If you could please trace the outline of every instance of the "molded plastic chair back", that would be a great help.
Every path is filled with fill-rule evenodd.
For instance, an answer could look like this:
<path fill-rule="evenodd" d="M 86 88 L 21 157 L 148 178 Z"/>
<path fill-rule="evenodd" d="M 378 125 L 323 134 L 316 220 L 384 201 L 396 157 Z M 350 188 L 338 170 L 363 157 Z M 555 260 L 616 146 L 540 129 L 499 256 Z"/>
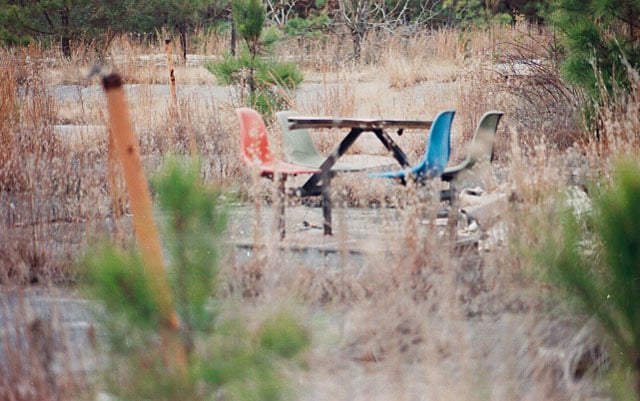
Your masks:
<path fill-rule="evenodd" d="M 253 109 L 247 107 L 235 109 L 239 120 L 241 152 L 242 159 L 247 165 L 264 164 L 272 162 L 275 159 L 269 149 L 267 133 L 266 127 L 260 114 Z"/>
<path fill-rule="evenodd" d="M 500 111 L 489 111 L 482 116 L 475 131 L 468 150 L 466 159 L 458 165 L 446 168 L 440 177 L 444 181 L 452 181 L 460 173 L 471 168 L 477 163 L 483 161 L 491 162 L 493 160 L 494 152 L 495 137 L 498 124 L 504 113 Z"/>
<path fill-rule="evenodd" d="M 282 129 L 284 154 L 284 160 L 288 162 L 303 166 L 318 168 L 326 159 L 317 149 L 310 134 L 308 129 L 299 129 L 291 130 L 289 127 L 288 117 L 299 115 L 296 111 L 289 110 L 275 113 L 278 119 Z M 390 157 L 374 155 L 357 154 L 359 155 L 344 155 L 332 166 L 331 170 L 338 172 L 354 172 L 373 168 L 390 167 L 397 164 L 396 160 Z"/>
<path fill-rule="evenodd" d="M 304 166 L 313 167 L 318 167 L 323 163 L 324 159 L 318 151 L 307 129 L 302 129 L 290 130 L 289 125 L 288 118 L 299 114 L 295 111 L 290 110 L 278 112 L 276 114 L 282 130 L 283 138 L 284 160 L 288 162 Z"/>
<path fill-rule="evenodd" d="M 472 139 L 470 147 L 468 151 L 468 158 L 471 165 L 484 160 L 491 162 L 494 157 L 494 152 L 495 136 L 498 124 L 503 114 L 501 111 L 491 111 L 486 113 L 482 116 Z"/>
<path fill-rule="evenodd" d="M 261 176 L 276 180 L 278 181 L 278 194 L 276 200 L 278 207 L 278 221 L 277 225 L 281 240 L 285 237 L 285 207 L 286 199 L 285 182 L 288 175 L 307 174 L 315 174 L 323 172 L 320 169 L 297 165 L 285 162 L 273 156 L 269 148 L 266 126 L 260 114 L 253 109 L 244 107 L 236 109 L 236 113 L 239 120 L 240 136 L 241 157 L 246 165 L 259 171 Z"/>
<path fill-rule="evenodd" d="M 373 177 L 396 178 L 400 178 L 404 180 L 407 176 L 412 176 L 417 179 L 429 179 L 439 175 L 443 172 L 450 156 L 450 132 L 451 126 L 455 112 L 454 110 L 446 110 L 438 114 L 435 118 L 432 124 L 429 135 L 426 152 L 421 161 L 412 168 L 403 170 L 388 172 L 369 174 Z"/>
<path fill-rule="evenodd" d="M 430 131 L 427 148 L 425 155 L 419 164 L 414 169 L 414 174 L 425 175 L 429 178 L 440 175 L 444 170 L 449 160 L 451 147 L 450 144 L 450 131 L 455 112 L 454 110 L 449 110 L 439 113 L 435 118 Z"/>

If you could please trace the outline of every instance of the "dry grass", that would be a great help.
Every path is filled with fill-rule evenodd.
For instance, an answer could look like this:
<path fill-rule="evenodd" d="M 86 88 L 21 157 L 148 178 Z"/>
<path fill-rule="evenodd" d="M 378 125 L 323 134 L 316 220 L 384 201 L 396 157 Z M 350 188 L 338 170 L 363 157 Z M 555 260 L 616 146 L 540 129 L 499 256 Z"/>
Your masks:
<path fill-rule="evenodd" d="M 84 362 L 78 355 L 73 356 L 68 346 L 74 339 L 69 338 L 70 330 L 61 326 L 70 323 L 62 321 L 60 307 L 54 300 L 38 307 L 36 303 L 47 301 L 45 292 L 16 287 L 4 287 L 0 299 L 0 319 L 3 323 L 0 335 L 1 340 L 0 351 L 3 356 L 0 366 L 0 398 L 7 400 L 34 400 L 87 399 L 91 393 L 91 386 L 85 370 L 77 364 Z"/>
<path fill-rule="evenodd" d="M 497 161 L 478 181 L 489 191 L 506 193 L 510 200 L 497 225 L 485 228 L 484 248 L 453 253 L 435 233 L 432 217 L 441 205 L 415 188 L 403 188 L 384 180 L 363 182 L 362 175 L 347 175 L 336 178 L 334 199 L 339 206 L 381 208 L 383 226 L 397 228 L 385 241 L 385 248 L 405 251 L 382 257 L 377 252 L 365 253 L 364 259 L 351 258 L 348 248 L 338 250 L 340 269 L 316 259 L 316 264 L 294 260 L 273 240 L 244 260 L 231 254 L 223 267 L 225 296 L 241 299 L 244 313 L 259 313 L 275 303 L 297 300 L 315 334 L 306 372 L 291 374 L 304 390 L 299 399 L 462 399 L 576 399 L 596 393 L 595 381 L 583 374 L 600 362 L 588 359 L 585 367 L 575 368 L 601 345 L 578 320 L 545 317 L 552 307 L 543 299 L 548 290 L 530 276 L 530 262 L 516 245 L 537 243 L 546 230 L 553 230 L 551 194 L 564 192 L 568 183 L 584 184 L 591 175 L 606 173 L 606 166 L 594 173 L 594 154 L 608 161 L 622 149 L 637 149 L 636 95 L 626 113 L 607 114 L 608 131 L 629 134 L 619 144 L 597 149 L 582 139 L 572 102 L 547 95 L 553 69 L 535 70 L 532 75 L 506 80 L 494 71 L 495 55 L 508 54 L 502 47 L 522 32 L 497 27 L 486 32 L 442 30 L 408 38 L 383 34 L 366 38 L 361 64 L 346 62 L 351 48 L 345 37 L 331 36 L 319 41 L 285 42 L 280 49 L 282 56 L 296 60 L 306 73 L 305 87 L 316 88 L 296 99 L 301 114 L 399 118 L 430 118 L 445 107 L 457 109 L 452 132 L 453 161 L 460 160 L 480 116 L 491 108 L 506 112 L 498 130 Z M 104 99 L 97 82 L 84 79 L 96 60 L 91 49 L 79 49 L 69 62 L 36 47 L 22 52 L 0 52 L 0 283 L 74 283 L 73 261 L 84 246 L 100 232 L 120 241 L 130 237 L 128 208 L 120 177 L 109 157 Z M 240 163 L 237 146 L 237 124 L 233 111 L 240 101 L 231 89 L 216 87 L 214 78 L 199 65 L 176 65 L 179 105 L 173 122 L 163 44 L 119 38 L 102 68 L 121 72 L 129 84 L 131 111 L 148 174 L 153 173 L 168 153 L 199 154 L 203 161 L 203 177 L 208 183 L 225 187 L 233 199 L 265 209 L 264 200 L 271 200 L 272 185 L 264 180 L 253 180 Z M 424 150 L 426 134 L 408 132 L 396 138 L 411 160 L 418 160 Z M 518 58 L 538 58 L 550 38 L 535 32 L 529 45 L 519 48 Z M 199 37 L 199 47 L 207 56 L 218 56 L 226 44 L 223 37 Z M 342 136 L 340 132 L 313 132 L 319 151 L 328 153 Z M 337 209 L 335 217 L 339 241 L 358 235 Z M 384 153 L 375 140 L 363 139 L 351 151 Z M 42 399 L 41 394 L 21 396 L 6 380 L 0 389 L 15 399 Z M 280 153 L 279 127 L 269 126 L 273 151 Z M 57 125 L 83 126 L 70 134 Z M 549 100 L 533 102 L 521 93 Z M 68 393 L 59 392 L 57 399 L 70 399 Z M 48 375 L 46 366 L 34 372 Z M 141 60 L 141 54 L 159 55 Z"/>

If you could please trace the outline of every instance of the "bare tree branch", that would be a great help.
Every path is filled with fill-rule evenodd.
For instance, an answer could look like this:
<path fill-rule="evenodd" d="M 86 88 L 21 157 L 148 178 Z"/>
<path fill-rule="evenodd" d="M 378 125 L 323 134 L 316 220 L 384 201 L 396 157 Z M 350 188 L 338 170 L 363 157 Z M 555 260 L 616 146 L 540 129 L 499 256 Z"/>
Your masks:
<path fill-rule="evenodd" d="M 293 15 L 295 10 L 294 9 L 296 5 L 296 0 L 265 0 L 266 10 L 266 19 L 279 26 L 284 26 L 287 22 Z"/>

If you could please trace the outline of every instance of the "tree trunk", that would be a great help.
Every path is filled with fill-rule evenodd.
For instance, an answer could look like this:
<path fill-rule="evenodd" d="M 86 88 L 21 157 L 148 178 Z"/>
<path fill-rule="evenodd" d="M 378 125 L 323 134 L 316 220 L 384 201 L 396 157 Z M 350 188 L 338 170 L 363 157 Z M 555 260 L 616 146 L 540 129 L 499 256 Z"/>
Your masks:
<path fill-rule="evenodd" d="M 361 58 L 361 54 L 362 40 L 361 35 L 357 32 L 356 32 L 352 35 L 353 37 L 353 57 L 355 61 L 359 61 Z"/>
<path fill-rule="evenodd" d="M 62 37 L 61 48 L 62 53 L 64 58 L 68 59 L 71 58 L 71 39 L 67 36 L 66 35 Z"/>
<path fill-rule="evenodd" d="M 71 57 L 71 41 L 69 23 L 69 12 L 66 8 L 62 10 L 61 17 L 62 32 L 61 45 L 61 49 L 63 56 L 67 59 Z"/>
<path fill-rule="evenodd" d="M 231 24 L 231 34 L 230 43 L 231 55 L 235 57 L 236 55 L 236 31 L 234 23 L 232 19 Z"/>
<path fill-rule="evenodd" d="M 353 28 L 352 33 L 354 44 L 354 58 L 357 62 L 361 59 L 362 47 L 362 43 L 368 28 L 369 9 L 370 3 L 366 0 L 364 1 L 358 1 L 355 11 L 354 10 L 355 25 Z"/>
<path fill-rule="evenodd" d="M 180 42 L 182 47 L 182 57 L 186 65 L 187 53 L 187 29 L 186 24 L 180 24 L 179 29 Z"/>
<path fill-rule="evenodd" d="M 634 25 L 635 21 L 634 8 L 633 2 L 629 1 L 627 1 L 627 17 L 629 32 L 629 36 L 632 44 L 633 43 L 634 43 L 636 38 L 635 35 L 635 30 Z"/>
<path fill-rule="evenodd" d="M 635 372 L 635 387 L 636 399 L 640 400 L 640 357 L 636 356 L 634 359 L 635 364 L 634 368 Z"/>
<path fill-rule="evenodd" d="M 453 0 L 450 5 L 449 9 L 448 22 L 448 26 L 451 27 L 453 26 L 455 14 L 455 10 L 457 1 L 455 0 Z"/>

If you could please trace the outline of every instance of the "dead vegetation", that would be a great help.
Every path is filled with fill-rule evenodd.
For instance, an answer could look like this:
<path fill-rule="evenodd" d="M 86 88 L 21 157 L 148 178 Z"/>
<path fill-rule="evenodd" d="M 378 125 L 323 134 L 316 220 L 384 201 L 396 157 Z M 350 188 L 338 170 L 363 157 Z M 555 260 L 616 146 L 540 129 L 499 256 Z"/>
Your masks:
<path fill-rule="evenodd" d="M 550 312 L 561 313 L 545 299 L 549 289 L 532 278 L 528 258 L 517 246 L 535 244 L 554 223 L 547 218 L 552 194 L 562 192 L 570 184 L 584 185 L 592 175 L 606 175 L 608 166 L 594 163 L 605 151 L 582 132 L 574 94 L 564 86 L 547 52 L 551 34 L 531 34 L 529 42 L 517 42 L 518 31 L 498 28 L 479 32 L 434 31 L 408 38 L 383 35 L 364 41 L 362 64 L 343 64 L 344 44 L 338 37 L 301 45 L 296 42 L 282 44 L 281 55 L 298 60 L 315 91 L 296 100 L 303 114 L 375 117 L 430 118 L 443 108 L 457 108 L 452 137 L 453 161 L 460 160 L 479 117 L 490 108 L 506 112 L 498 131 L 497 161 L 482 182 L 486 190 L 507 193 L 510 203 L 493 234 L 504 238 L 487 246 L 490 251 L 471 249 L 453 257 L 431 226 L 419 223 L 440 206 L 432 204 L 427 211 L 411 203 L 405 188 L 383 182 L 362 183 L 362 177 L 339 176 L 335 203 L 350 207 L 392 207 L 408 225 L 391 246 L 410 250 L 399 258 L 371 258 L 354 263 L 346 255 L 340 268 L 293 262 L 272 242 L 245 261 L 230 256 L 224 264 L 224 296 L 242 299 L 244 308 L 258 312 L 272 302 L 298 302 L 305 306 L 316 337 L 307 372 L 293 374 L 305 390 L 300 399 L 576 399 L 599 392 L 592 373 L 606 364 L 606 351 L 583 320 L 548 317 Z M 94 62 L 90 49 L 78 52 L 70 62 L 58 62 L 59 56 L 34 47 L 27 52 L 0 50 L 0 285 L 74 284 L 74 261 L 86 244 L 102 234 L 121 242 L 130 237 L 129 208 L 118 168 L 109 156 L 104 100 L 95 83 L 85 79 Z M 170 121 L 168 75 L 164 63 L 139 58 L 140 54 L 164 54 L 160 44 L 141 45 L 121 37 L 104 69 L 119 71 L 131 84 L 129 96 L 133 118 L 147 172 L 153 173 L 167 154 L 200 154 L 205 182 L 226 188 L 229 200 L 260 203 L 271 198 L 271 187 L 262 181 L 257 187 L 238 159 L 234 110 L 240 98 L 230 89 L 220 89 L 200 65 L 177 65 L 178 107 L 175 122 Z M 54 381 L 45 343 L 25 343 L 22 353 L 40 358 L 40 362 L 26 364 L 8 347 L 8 364 L 18 367 L 30 381 L 28 385 L 2 374 L 0 395 L 10 400 L 73 399 L 66 383 Z M 629 113 L 607 115 L 609 132 L 625 133 L 623 144 L 607 147 L 607 160 L 619 149 L 637 149 L 638 119 Z M 425 135 L 408 133 L 397 139 L 413 161 L 424 151 Z M 314 133 L 320 151 L 328 152 L 340 137 L 339 133 Z M 209 54 L 219 54 L 223 41 L 214 37 L 201 39 Z M 27 329 L 14 326 L 18 338 L 30 338 L 24 330 L 40 330 L 40 320 L 27 320 Z M 274 152 L 279 153 L 278 126 L 269 126 Z M 364 139 L 354 152 L 381 151 Z M 38 341 L 61 332 L 54 324 Z M 508 65 L 507 76 L 495 70 L 496 63 Z M 209 85 L 206 90 L 187 89 L 199 85 Z"/>

